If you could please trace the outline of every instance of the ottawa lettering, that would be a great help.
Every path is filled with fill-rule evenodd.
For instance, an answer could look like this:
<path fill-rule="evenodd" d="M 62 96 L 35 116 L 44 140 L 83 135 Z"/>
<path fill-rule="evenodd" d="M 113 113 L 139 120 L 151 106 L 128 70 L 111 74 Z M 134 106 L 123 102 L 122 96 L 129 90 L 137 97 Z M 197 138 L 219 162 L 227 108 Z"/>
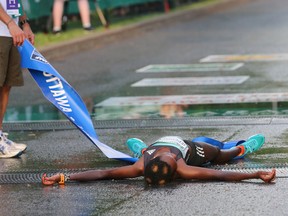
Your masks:
<path fill-rule="evenodd" d="M 72 112 L 69 102 L 67 98 L 66 93 L 63 87 L 63 85 L 60 79 L 48 73 L 44 72 L 43 75 L 46 77 L 52 77 L 46 80 L 47 83 L 52 85 L 49 86 L 50 91 L 55 99 L 57 103 L 63 112 Z"/>

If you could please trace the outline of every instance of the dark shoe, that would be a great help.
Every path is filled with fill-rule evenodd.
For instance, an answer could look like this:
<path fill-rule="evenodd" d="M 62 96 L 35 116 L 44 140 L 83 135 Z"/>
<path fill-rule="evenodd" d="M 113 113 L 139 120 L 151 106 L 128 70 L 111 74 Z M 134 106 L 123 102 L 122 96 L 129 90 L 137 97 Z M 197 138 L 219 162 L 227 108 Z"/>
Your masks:
<path fill-rule="evenodd" d="M 51 32 L 55 35 L 60 35 L 62 31 L 63 30 L 54 30 Z"/>
<path fill-rule="evenodd" d="M 95 28 L 92 26 L 88 27 L 84 27 L 82 28 L 86 31 L 93 31 Z"/>

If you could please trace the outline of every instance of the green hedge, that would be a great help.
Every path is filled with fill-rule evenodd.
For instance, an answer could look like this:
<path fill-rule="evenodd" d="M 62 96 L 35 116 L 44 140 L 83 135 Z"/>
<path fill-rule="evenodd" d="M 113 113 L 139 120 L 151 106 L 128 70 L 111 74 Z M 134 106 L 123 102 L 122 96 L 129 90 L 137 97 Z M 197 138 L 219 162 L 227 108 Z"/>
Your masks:
<path fill-rule="evenodd" d="M 51 15 L 51 13 L 53 5 L 53 0 L 22 0 L 25 10 L 27 14 L 30 19 L 37 19 L 42 17 L 46 17 Z M 104 10 L 106 9 L 110 9 L 114 8 L 134 5 L 139 4 L 143 4 L 151 2 L 160 2 L 164 0 L 98 0 L 99 7 Z M 70 0 L 69 4 L 68 5 L 68 14 L 73 14 L 78 13 L 78 9 L 77 0 Z M 94 0 L 90 0 L 89 2 L 91 11 L 95 11 L 95 2 Z"/>
<path fill-rule="evenodd" d="M 125 6 L 129 6 L 139 4 L 143 4 L 151 2 L 159 2 L 164 0 L 98 0 L 99 5 L 101 9 L 109 9 L 119 7 Z"/>

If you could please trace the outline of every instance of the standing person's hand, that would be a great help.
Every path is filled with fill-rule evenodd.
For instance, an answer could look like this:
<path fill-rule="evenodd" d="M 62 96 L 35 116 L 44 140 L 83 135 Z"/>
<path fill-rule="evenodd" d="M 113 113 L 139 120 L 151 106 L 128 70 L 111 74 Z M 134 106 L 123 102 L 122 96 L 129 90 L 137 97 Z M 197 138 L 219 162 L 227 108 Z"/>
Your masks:
<path fill-rule="evenodd" d="M 21 46 L 23 43 L 26 37 L 26 36 L 23 30 L 13 21 L 12 21 L 8 23 L 7 26 L 11 35 L 13 39 L 13 44 L 16 46 Z"/>
<path fill-rule="evenodd" d="M 29 24 L 27 23 L 26 22 L 23 26 L 23 30 L 27 39 L 34 45 L 35 36 L 31 29 Z"/>

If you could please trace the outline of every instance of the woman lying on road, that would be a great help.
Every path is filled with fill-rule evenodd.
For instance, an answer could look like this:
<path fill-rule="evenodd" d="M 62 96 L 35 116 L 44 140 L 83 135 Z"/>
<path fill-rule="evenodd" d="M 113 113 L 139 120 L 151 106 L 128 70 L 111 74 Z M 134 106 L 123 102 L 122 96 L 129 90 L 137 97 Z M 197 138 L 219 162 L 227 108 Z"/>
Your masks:
<path fill-rule="evenodd" d="M 202 167 L 201 166 L 207 163 L 216 164 L 223 164 L 236 157 L 245 155 L 256 151 L 261 148 L 265 141 L 264 135 L 258 134 L 250 137 L 247 141 L 228 150 L 219 149 L 219 147 L 202 142 L 193 142 L 188 140 L 184 140 L 176 136 L 167 136 L 159 139 L 148 147 L 140 139 L 132 138 L 127 141 L 128 148 L 135 154 L 142 157 L 134 164 L 117 168 L 102 170 L 95 170 L 82 172 L 69 175 L 59 173 L 48 178 L 45 173 L 42 178 L 43 185 L 52 185 L 56 183 L 63 184 L 67 181 L 80 181 L 82 182 L 109 179 L 121 179 L 132 178 L 140 176 L 144 176 L 145 182 L 149 185 L 163 185 L 175 179 L 198 180 L 239 181 L 249 179 L 260 179 L 266 183 L 270 183 L 275 179 L 276 173 L 275 168 L 271 172 L 259 171 L 252 173 L 246 173 L 216 170 Z"/>

